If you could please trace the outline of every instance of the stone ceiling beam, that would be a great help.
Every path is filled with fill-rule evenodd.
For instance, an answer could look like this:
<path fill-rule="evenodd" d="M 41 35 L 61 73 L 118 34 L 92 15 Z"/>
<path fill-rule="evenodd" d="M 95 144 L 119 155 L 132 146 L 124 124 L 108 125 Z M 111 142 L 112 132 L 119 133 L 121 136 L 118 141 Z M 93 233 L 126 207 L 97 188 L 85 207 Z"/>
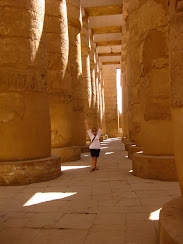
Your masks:
<path fill-rule="evenodd" d="M 86 7 L 85 10 L 87 14 L 89 17 L 94 16 L 102 16 L 111 15 L 122 14 L 122 5 L 118 5 L 114 6 L 104 6 L 90 7 Z"/>
<path fill-rule="evenodd" d="M 121 45 L 121 40 L 117 40 L 115 41 L 106 41 L 96 42 L 96 45 L 99 46 L 108 46 L 117 45 Z"/>
<path fill-rule="evenodd" d="M 105 34 L 95 34 L 94 37 L 94 42 L 106 41 L 110 41 L 121 40 L 122 38 L 122 34 L 120 33 L 109 33 Z"/>
<path fill-rule="evenodd" d="M 102 62 L 102 65 L 115 65 L 113 64 L 117 65 L 120 65 L 120 61 L 111 61 L 107 62 Z"/>
<path fill-rule="evenodd" d="M 107 26 L 105 27 L 100 27 L 92 28 L 93 35 L 94 34 L 100 34 L 115 33 L 121 33 L 122 29 L 122 27 L 120 26 Z"/>
<path fill-rule="evenodd" d="M 123 0 L 81 0 L 81 6 L 87 8 L 91 7 L 95 7 L 108 6 L 121 5 L 123 4 Z"/>
<path fill-rule="evenodd" d="M 104 57 L 109 56 L 107 57 L 116 56 L 120 56 L 121 58 L 121 52 L 117 52 L 113 53 L 114 52 L 110 53 L 99 53 L 98 56 L 100 57 Z"/>

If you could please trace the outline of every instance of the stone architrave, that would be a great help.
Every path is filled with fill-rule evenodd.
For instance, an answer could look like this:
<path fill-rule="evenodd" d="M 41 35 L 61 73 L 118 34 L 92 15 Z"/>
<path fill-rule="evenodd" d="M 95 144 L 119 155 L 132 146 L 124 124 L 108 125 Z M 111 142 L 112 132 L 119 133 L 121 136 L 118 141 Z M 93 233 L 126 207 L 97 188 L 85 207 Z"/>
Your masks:
<path fill-rule="evenodd" d="M 0 6 L 0 20 L 1 24 L 0 31 L 0 47 L 1 51 L 0 60 L 0 149 L 0 185 L 24 184 L 57 178 L 61 174 L 60 165 L 60 158 L 56 156 L 51 157 L 51 138 L 49 106 L 48 102 L 47 85 L 46 60 L 44 23 L 45 9 L 45 1 L 41 0 L 33 1 L 34 0 L 17 1 L 19 0 L 10 1 L 4 0 Z"/>

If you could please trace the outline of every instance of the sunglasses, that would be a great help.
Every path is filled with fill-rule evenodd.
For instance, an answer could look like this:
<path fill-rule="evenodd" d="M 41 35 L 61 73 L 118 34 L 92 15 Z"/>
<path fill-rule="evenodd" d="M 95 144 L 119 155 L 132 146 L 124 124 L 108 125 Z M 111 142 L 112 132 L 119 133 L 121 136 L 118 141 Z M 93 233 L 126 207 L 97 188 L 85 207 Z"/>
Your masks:
<path fill-rule="evenodd" d="M 97 132 L 97 130 L 93 130 L 93 132 Z"/>

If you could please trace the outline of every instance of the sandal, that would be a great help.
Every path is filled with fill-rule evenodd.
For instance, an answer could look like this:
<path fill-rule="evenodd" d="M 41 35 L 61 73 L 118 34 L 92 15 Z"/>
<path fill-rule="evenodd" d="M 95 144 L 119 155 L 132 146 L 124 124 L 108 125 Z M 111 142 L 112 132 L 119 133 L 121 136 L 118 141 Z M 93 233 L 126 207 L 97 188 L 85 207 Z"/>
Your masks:
<path fill-rule="evenodd" d="M 100 169 L 96 167 L 96 168 L 93 169 L 98 170 Z"/>
<path fill-rule="evenodd" d="M 90 172 L 92 172 L 96 169 L 94 168 L 92 168 L 91 167 Z"/>

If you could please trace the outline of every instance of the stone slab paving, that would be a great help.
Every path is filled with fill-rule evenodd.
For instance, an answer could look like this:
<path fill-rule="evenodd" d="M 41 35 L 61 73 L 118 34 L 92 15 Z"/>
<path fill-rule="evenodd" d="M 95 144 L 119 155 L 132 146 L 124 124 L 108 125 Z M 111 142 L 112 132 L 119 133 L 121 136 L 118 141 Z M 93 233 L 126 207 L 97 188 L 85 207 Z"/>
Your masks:
<path fill-rule="evenodd" d="M 175 197 L 180 195 L 178 183 L 174 182 L 162 182 L 134 177 L 131 171 L 131 160 L 128 159 L 120 138 L 114 138 L 102 142 L 101 156 L 99 160 L 99 170 L 91 173 L 89 169 L 91 159 L 89 153 L 83 153 L 81 160 L 62 165 L 63 174 L 58 178 L 51 181 L 23 186 L 0 187 L 0 244 L 55 244 L 59 243 L 64 244 L 153 244 L 157 243 L 158 237 L 158 214 L 157 210 L 161 208 L 163 204 Z"/>

